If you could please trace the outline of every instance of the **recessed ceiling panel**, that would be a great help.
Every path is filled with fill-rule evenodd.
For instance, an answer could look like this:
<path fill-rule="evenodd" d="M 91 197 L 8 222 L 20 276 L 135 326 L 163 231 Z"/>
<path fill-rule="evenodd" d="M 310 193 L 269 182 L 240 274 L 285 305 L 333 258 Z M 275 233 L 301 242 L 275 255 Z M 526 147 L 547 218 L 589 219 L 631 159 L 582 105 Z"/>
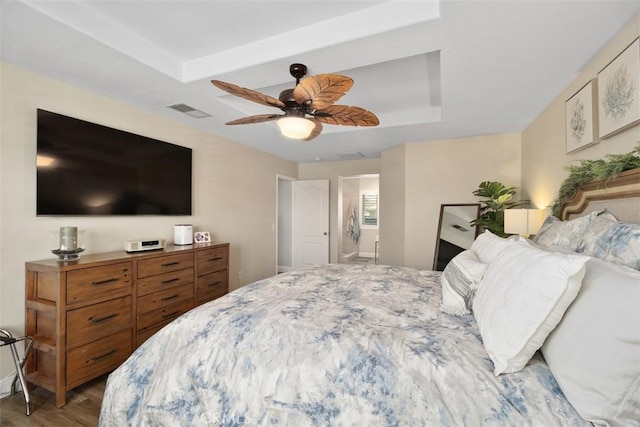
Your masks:
<path fill-rule="evenodd" d="M 437 51 L 424 54 L 347 70 L 337 70 L 333 73 L 351 77 L 354 81 L 352 88 L 337 103 L 341 105 L 354 105 L 370 110 L 378 116 L 381 127 L 391 127 L 419 123 L 440 121 L 440 53 Z M 272 108 L 231 95 L 223 94 L 215 98 L 238 112 L 231 120 L 246 116 L 270 113 L 282 113 L 276 108 Z M 282 90 L 295 88 L 295 81 L 292 76 L 291 82 L 279 85 L 257 88 L 249 88 L 270 96 L 277 98 Z M 344 132 L 353 130 L 353 127 L 325 125 L 322 133 Z M 222 92 L 212 87 L 211 96 Z"/>
<path fill-rule="evenodd" d="M 96 1 L 86 2 L 86 6 L 113 22 L 116 27 L 124 28 L 164 50 L 179 61 L 186 61 L 232 49 L 257 40 L 270 37 L 340 16 L 370 8 L 386 1 L 302 1 L 298 0 L 276 1 L 255 1 L 244 0 L 222 1 L 186 0 L 163 1 L 118 0 L 120 1 Z"/>

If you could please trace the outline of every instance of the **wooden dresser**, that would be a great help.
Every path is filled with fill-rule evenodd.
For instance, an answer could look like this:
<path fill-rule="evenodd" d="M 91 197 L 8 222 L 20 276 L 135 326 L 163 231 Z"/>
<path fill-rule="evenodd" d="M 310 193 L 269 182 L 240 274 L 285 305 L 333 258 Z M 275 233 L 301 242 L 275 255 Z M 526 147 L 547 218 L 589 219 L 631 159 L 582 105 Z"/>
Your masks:
<path fill-rule="evenodd" d="M 26 365 L 28 381 L 56 393 L 56 406 L 65 406 L 66 392 L 119 366 L 138 346 L 168 323 L 194 307 L 224 295 L 228 292 L 229 243 L 206 243 L 186 246 L 171 246 L 161 251 L 136 253 L 116 252 L 85 255 L 76 261 L 60 262 L 54 259 L 26 263 L 26 334 L 35 339 L 34 350 Z"/>

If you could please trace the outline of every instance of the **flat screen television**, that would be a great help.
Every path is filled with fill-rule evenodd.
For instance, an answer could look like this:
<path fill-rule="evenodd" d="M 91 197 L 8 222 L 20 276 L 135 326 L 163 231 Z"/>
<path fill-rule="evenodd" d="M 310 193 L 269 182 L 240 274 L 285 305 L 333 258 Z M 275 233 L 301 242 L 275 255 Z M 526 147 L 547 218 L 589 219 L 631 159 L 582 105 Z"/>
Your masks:
<path fill-rule="evenodd" d="M 44 110 L 38 108 L 37 115 L 37 216 L 69 215 L 192 215 L 192 149 L 96 124 Z"/>

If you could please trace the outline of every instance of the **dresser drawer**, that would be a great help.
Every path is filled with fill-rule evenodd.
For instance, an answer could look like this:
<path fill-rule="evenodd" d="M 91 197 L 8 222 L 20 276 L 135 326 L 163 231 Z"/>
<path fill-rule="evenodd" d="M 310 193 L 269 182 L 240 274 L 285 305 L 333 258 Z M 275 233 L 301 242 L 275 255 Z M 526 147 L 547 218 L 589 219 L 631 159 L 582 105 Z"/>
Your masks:
<path fill-rule="evenodd" d="M 171 319 L 164 322 L 148 328 L 137 333 L 137 341 L 136 343 L 138 347 L 144 343 L 148 339 L 157 332 L 162 329 L 165 325 L 169 323 L 172 319 Z"/>
<path fill-rule="evenodd" d="M 72 348 L 103 338 L 121 330 L 132 327 L 132 300 L 131 296 L 127 296 L 69 311 L 67 314 L 67 347 Z"/>
<path fill-rule="evenodd" d="M 143 296 L 148 294 L 166 289 L 172 288 L 194 282 L 194 272 L 193 267 L 181 270 L 142 278 L 137 280 L 137 292 L 138 296 Z"/>
<path fill-rule="evenodd" d="M 180 301 L 187 300 L 193 301 L 193 284 L 187 284 L 182 286 L 168 289 L 143 296 L 138 298 L 137 305 L 137 313 L 141 314 L 162 308 Z"/>
<path fill-rule="evenodd" d="M 133 265 L 130 261 L 114 264 L 71 271 L 67 273 L 66 296 L 66 301 L 68 305 L 91 300 L 107 300 L 130 292 L 132 285 L 132 277 Z"/>
<path fill-rule="evenodd" d="M 138 330 L 141 331 L 147 328 L 160 325 L 158 324 L 165 324 L 185 313 L 194 307 L 194 302 L 192 298 L 175 302 L 164 307 L 153 311 L 138 315 Z"/>
<path fill-rule="evenodd" d="M 198 305 L 225 295 L 228 291 L 227 269 L 208 274 L 197 278 L 197 303 Z"/>
<path fill-rule="evenodd" d="M 115 368 L 127 359 L 131 353 L 132 347 L 132 334 L 130 328 L 105 338 L 67 352 L 67 358 L 66 377 L 67 382 L 66 389 L 68 390 Z"/>
<path fill-rule="evenodd" d="M 138 266 L 137 277 L 141 278 L 153 275 L 180 270 L 193 267 L 194 265 L 193 253 L 189 252 L 190 253 L 179 254 L 138 261 Z"/>
<path fill-rule="evenodd" d="M 222 269 L 226 269 L 228 265 L 228 247 L 225 246 L 224 246 L 197 251 L 197 263 L 198 275 L 208 274 Z"/>

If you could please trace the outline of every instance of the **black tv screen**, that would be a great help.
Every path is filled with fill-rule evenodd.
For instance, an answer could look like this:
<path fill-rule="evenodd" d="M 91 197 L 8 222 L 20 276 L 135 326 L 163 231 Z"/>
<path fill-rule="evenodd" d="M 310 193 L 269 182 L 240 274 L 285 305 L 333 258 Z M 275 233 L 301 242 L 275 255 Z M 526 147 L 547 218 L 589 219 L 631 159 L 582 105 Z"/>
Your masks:
<path fill-rule="evenodd" d="M 192 215 L 192 149 L 50 112 L 37 109 L 37 216 L 58 215 Z"/>

